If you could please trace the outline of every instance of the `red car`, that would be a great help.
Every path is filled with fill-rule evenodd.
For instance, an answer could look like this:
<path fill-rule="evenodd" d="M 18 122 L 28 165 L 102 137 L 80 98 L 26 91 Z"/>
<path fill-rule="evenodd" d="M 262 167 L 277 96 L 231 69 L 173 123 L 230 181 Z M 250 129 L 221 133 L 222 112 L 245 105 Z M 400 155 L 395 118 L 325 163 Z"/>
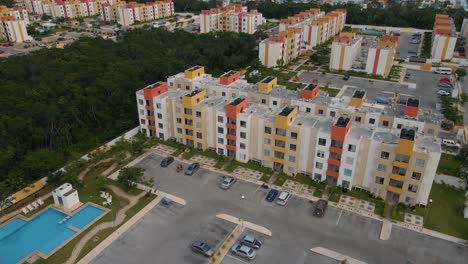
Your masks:
<path fill-rule="evenodd" d="M 10 46 L 9 43 L 5 43 L 0 45 L 3 47 L 9 47 Z"/>
<path fill-rule="evenodd" d="M 0 55 L 1 54 L 5 53 L 5 51 L 0 51 Z"/>
<path fill-rule="evenodd" d="M 442 79 L 441 80 L 440 78 L 439 83 L 444 83 L 451 84 L 451 83 L 450 79 L 446 78 Z"/>
<path fill-rule="evenodd" d="M 7 43 L 9 47 L 10 46 L 14 46 L 14 44 L 12 43 Z"/>
<path fill-rule="evenodd" d="M 296 82 L 300 81 L 300 78 L 297 76 L 296 75 L 293 79 L 294 82 Z"/>

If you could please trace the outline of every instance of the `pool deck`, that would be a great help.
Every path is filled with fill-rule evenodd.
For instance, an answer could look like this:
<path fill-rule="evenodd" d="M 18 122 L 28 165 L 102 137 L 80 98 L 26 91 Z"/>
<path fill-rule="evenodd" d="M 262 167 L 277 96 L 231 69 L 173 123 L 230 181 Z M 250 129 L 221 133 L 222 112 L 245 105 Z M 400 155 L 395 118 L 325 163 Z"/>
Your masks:
<path fill-rule="evenodd" d="M 37 250 L 35 250 L 25 257 L 17 263 L 23 263 L 29 260 L 34 260 L 38 257 L 43 259 L 47 259 L 67 244 L 77 236 L 81 234 L 82 232 L 86 230 L 93 224 L 99 220 L 107 214 L 111 210 L 102 206 L 91 202 L 88 202 L 84 204 L 81 203 L 81 206 L 73 209 L 73 211 L 65 210 L 63 208 L 57 207 L 53 204 L 47 206 L 28 218 L 21 214 L 16 215 L 18 216 L 13 217 L 4 223 L 0 225 L 0 227 L 6 226 L 8 224 L 18 218 L 27 221 L 33 220 L 37 216 L 47 210 L 51 208 L 67 215 L 72 216 L 79 212 L 82 209 L 89 205 L 100 209 L 104 211 L 101 215 L 96 218 L 81 229 L 79 229 L 73 226 L 69 226 L 67 227 L 75 232 L 75 234 L 61 244 L 48 254 L 45 254 Z"/>

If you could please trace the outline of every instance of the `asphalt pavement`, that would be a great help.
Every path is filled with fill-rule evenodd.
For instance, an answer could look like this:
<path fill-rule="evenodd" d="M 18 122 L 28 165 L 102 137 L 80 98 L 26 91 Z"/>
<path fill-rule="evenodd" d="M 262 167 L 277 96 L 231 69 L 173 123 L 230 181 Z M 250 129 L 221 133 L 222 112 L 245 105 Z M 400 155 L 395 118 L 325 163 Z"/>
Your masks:
<path fill-rule="evenodd" d="M 188 202 L 186 206 L 171 205 L 167 207 L 162 205 L 155 207 L 139 222 L 101 253 L 92 263 L 207 263 L 206 259 L 190 251 L 188 246 L 192 240 L 204 239 L 217 249 L 234 226 L 214 217 L 218 214 L 226 213 L 265 227 L 272 231 L 272 237 L 261 237 L 265 244 L 259 251 L 256 259 L 251 263 L 336 263 L 328 259 L 315 255 L 309 250 L 313 247 L 323 247 L 368 263 L 465 263 L 468 256 L 468 248 L 443 240 L 394 226 L 389 240 L 383 241 L 379 239 L 382 222 L 344 211 L 329 207 L 324 218 L 315 218 L 312 214 L 313 205 L 302 198 L 292 196 L 285 208 L 263 200 L 267 191 L 251 183 L 239 181 L 228 190 L 219 189 L 222 175 L 202 168 L 191 177 L 176 172 L 176 163 L 171 164 L 168 168 L 160 168 L 159 163 L 162 157 L 152 154 L 136 165 L 145 169 L 145 177 L 154 177 L 156 188 L 183 198 Z M 223 264 L 246 263 L 229 255 L 223 260 Z M 243 194 L 246 199 L 240 199 Z"/>
<path fill-rule="evenodd" d="M 409 43 L 412 38 L 413 33 L 406 33 L 402 32 L 399 38 L 399 42 L 397 46 L 397 50 L 396 58 L 401 59 L 405 59 L 412 56 L 417 56 L 418 54 L 419 48 L 422 44 L 422 36 L 421 38 L 421 42 L 418 44 Z"/>

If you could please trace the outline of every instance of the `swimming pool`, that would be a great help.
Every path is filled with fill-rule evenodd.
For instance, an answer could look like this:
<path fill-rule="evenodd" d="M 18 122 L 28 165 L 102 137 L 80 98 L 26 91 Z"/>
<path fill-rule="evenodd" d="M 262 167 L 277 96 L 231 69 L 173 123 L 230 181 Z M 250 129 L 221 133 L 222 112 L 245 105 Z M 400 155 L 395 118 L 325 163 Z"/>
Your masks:
<path fill-rule="evenodd" d="M 15 264 L 36 250 L 46 255 L 52 252 L 52 251 L 74 235 L 77 234 L 75 230 L 68 228 L 71 226 L 78 229 L 82 229 L 91 222 L 103 214 L 104 210 L 88 204 L 75 214 L 68 220 L 61 224 L 59 222 L 67 216 L 67 215 L 55 209 L 50 208 L 39 214 L 29 221 L 26 221 L 20 218 L 16 218 L 3 227 L 0 227 L 0 264 Z"/>

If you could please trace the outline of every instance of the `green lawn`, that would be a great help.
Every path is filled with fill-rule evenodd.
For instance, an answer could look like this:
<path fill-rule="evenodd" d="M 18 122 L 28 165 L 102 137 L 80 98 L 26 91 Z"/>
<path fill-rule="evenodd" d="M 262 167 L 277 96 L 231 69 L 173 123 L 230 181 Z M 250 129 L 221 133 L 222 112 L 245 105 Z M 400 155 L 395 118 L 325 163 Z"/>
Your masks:
<path fill-rule="evenodd" d="M 337 95 L 340 91 L 340 89 L 330 88 L 324 87 L 320 87 L 320 90 L 328 93 L 330 97 L 336 97 Z"/>
<path fill-rule="evenodd" d="M 254 170 L 262 172 L 269 177 L 273 174 L 273 170 L 270 168 L 265 167 L 261 165 L 262 164 L 256 162 L 250 161 L 246 163 L 242 163 L 235 160 L 232 160 L 230 164 L 229 165 L 225 167 L 225 170 L 230 173 L 232 173 L 238 166 Z"/>
<path fill-rule="evenodd" d="M 460 176 L 460 169 L 461 163 L 458 159 L 457 161 L 457 156 L 444 153 L 442 153 L 441 156 L 437 171 L 438 174 L 443 174 L 450 175 L 458 177 Z"/>
<path fill-rule="evenodd" d="M 325 186 L 325 184 L 323 183 L 317 182 L 311 179 L 310 177 L 299 174 L 295 176 L 290 176 L 284 173 L 279 173 L 277 178 L 273 184 L 274 184 L 278 186 L 283 186 L 284 182 L 287 180 L 295 181 L 300 183 L 314 187 L 318 190 L 324 190 Z"/>
<path fill-rule="evenodd" d="M 222 168 L 222 167 L 227 160 L 227 157 L 222 155 L 218 155 L 218 154 L 212 151 L 206 150 L 204 151 L 196 149 L 190 149 L 190 151 L 186 152 L 185 151 L 182 155 L 183 159 L 188 160 L 190 160 L 193 156 L 198 155 L 199 155 L 211 158 L 216 160 L 218 162 L 213 166 L 217 168 Z"/>

